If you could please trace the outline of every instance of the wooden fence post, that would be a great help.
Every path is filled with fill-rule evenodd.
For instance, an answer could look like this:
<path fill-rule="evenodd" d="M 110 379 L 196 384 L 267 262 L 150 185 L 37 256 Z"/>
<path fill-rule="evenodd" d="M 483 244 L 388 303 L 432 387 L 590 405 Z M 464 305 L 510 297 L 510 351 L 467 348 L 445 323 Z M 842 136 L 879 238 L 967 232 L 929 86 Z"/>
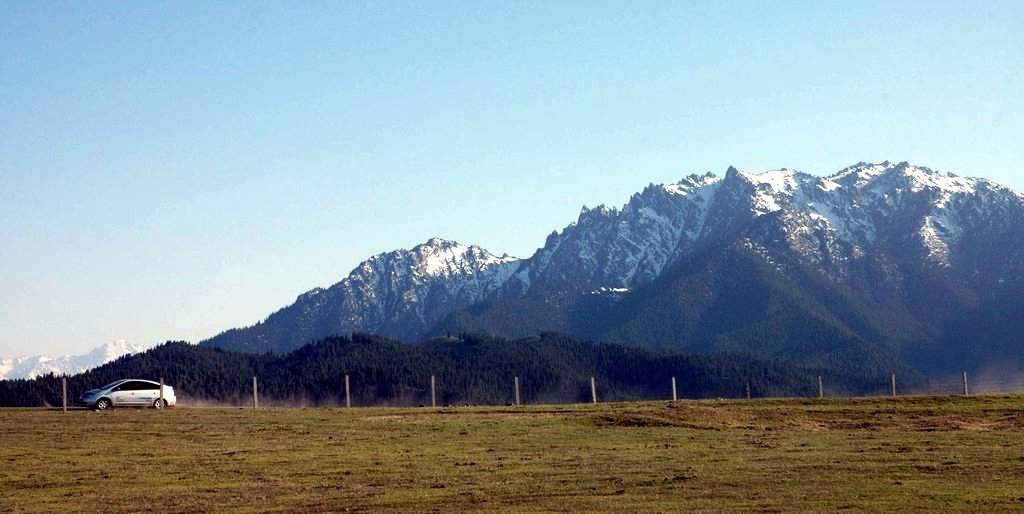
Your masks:
<path fill-rule="evenodd" d="M 677 402 L 678 400 L 677 389 L 677 384 L 676 377 L 672 375 L 671 379 L 672 393 L 672 398 L 673 402 Z"/>
<path fill-rule="evenodd" d="M 749 401 L 752 398 L 750 382 L 748 381 L 746 384 L 746 397 Z"/>
<path fill-rule="evenodd" d="M 891 376 L 891 394 L 893 398 L 897 397 L 896 375 L 894 372 Z"/>
<path fill-rule="evenodd" d="M 519 377 L 515 375 L 514 380 L 514 396 L 515 406 L 521 406 L 520 388 Z"/>
<path fill-rule="evenodd" d="M 68 409 L 67 388 L 67 378 L 65 375 L 62 379 L 62 394 L 63 408 L 63 412 L 66 413 Z"/>
<path fill-rule="evenodd" d="M 432 407 L 436 408 L 437 405 L 436 400 L 436 379 L 434 375 L 431 375 L 431 399 Z"/>
<path fill-rule="evenodd" d="M 590 381 L 591 383 L 592 402 L 593 404 L 597 404 L 598 403 L 596 390 L 596 382 L 595 377 L 592 376 Z"/>
<path fill-rule="evenodd" d="M 818 386 L 818 395 L 819 399 L 820 399 L 824 398 L 823 385 L 822 375 L 821 377 L 820 374 L 817 378 Z"/>
<path fill-rule="evenodd" d="M 963 370 L 962 379 L 963 396 L 969 396 L 969 395 L 967 372 Z"/>
<path fill-rule="evenodd" d="M 252 384 L 253 382 L 252 392 L 253 396 L 252 401 L 253 409 L 258 409 L 258 385 L 257 378 L 254 374 Z"/>
<path fill-rule="evenodd" d="M 164 405 L 164 381 L 163 377 L 160 377 L 159 382 L 160 382 L 159 401 L 160 408 L 163 409 Z"/>
<path fill-rule="evenodd" d="M 344 383 L 346 403 L 346 408 L 351 408 L 350 380 L 349 375 L 345 373 L 344 378 Z"/>

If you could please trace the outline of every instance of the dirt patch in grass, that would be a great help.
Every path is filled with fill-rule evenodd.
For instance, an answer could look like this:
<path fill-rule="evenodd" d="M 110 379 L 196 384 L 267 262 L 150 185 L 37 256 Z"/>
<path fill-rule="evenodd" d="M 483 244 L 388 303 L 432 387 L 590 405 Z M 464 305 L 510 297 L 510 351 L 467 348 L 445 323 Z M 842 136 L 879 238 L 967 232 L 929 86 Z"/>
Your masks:
<path fill-rule="evenodd" d="M 859 399 L 849 403 L 825 402 L 795 402 L 779 405 L 775 408 L 741 402 L 730 403 L 694 402 L 689 401 L 616 408 L 595 413 L 589 419 L 594 425 L 604 427 L 677 427 L 704 430 L 722 430 L 822 432 L 861 432 L 865 433 L 890 431 L 913 432 L 946 432 L 969 431 L 980 432 L 1024 430 L 1024 412 L 991 411 L 983 409 L 967 411 L 955 408 L 931 408 L 930 399 L 898 401 L 879 409 L 879 404 L 863 404 Z M 986 399 L 980 399 L 974 405 L 983 405 Z"/>
<path fill-rule="evenodd" d="M 593 417 L 593 423 L 598 426 L 639 427 L 681 427 L 705 430 L 718 430 L 750 424 L 753 420 L 752 416 L 729 408 L 704 405 L 687 402 L 675 402 L 659 408 L 649 408 L 632 410 L 626 409 L 598 414 Z"/>

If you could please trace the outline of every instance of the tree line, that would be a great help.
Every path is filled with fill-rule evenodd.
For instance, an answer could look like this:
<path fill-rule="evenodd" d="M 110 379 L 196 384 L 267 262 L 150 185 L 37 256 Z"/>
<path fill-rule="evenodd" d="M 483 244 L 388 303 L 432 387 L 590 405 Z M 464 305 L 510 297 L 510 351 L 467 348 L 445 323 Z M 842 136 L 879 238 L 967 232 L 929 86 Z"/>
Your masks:
<path fill-rule="evenodd" d="M 671 377 L 676 377 L 678 394 L 683 398 L 744 398 L 748 383 L 753 396 L 810 396 L 816 393 L 815 375 L 822 372 L 740 355 L 695 356 L 655 352 L 627 346 L 586 342 L 561 334 L 545 333 L 538 336 L 514 340 L 470 334 L 409 344 L 367 334 L 329 337 L 286 354 L 249 354 L 171 341 L 143 353 L 126 356 L 87 372 L 68 377 L 69 397 L 74 401 L 82 392 L 124 378 L 164 380 L 175 389 L 180 402 L 244 405 L 250 401 L 252 376 L 259 377 L 261 404 L 336 406 L 344 402 L 343 375 L 349 375 L 354 405 L 430 405 L 430 376 L 436 376 L 440 404 L 505 404 L 513 402 L 513 377 L 518 375 L 524 403 L 566 403 L 590 401 L 590 376 L 596 377 L 600 401 L 671 399 Z M 0 381 L 0 406 L 55 406 L 61 403 L 61 377 L 49 375 L 34 379 Z M 830 386 L 854 393 L 873 385 L 854 375 L 830 375 Z"/>

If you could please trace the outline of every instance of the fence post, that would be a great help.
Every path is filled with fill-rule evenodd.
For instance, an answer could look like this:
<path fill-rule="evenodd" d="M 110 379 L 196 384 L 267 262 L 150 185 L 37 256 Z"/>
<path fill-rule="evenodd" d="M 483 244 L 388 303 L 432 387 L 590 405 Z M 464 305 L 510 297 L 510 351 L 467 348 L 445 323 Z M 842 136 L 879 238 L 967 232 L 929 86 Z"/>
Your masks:
<path fill-rule="evenodd" d="M 750 400 L 752 396 L 751 393 L 751 388 L 749 380 L 746 384 L 746 397 L 749 401 Z"/>
<path fill-rule="evenodd" d="M 590 381 L 591 381 L 592 404 L 596 404 L 598 403 L 596 389 L 596 382 L 595 377 L 592 376 Z"/>
<path fill-rule="evenodd" d="M 514 392 L 515 394 L 514 398 L 515 402 L 515 406 L 521 406 L 520 388 L 519 377 L 515 375 L 514 380 Z"/>
<path fill-rule="evenodd" d="M 820 399 L 824 398 L 823 385 L 822 375 L 821 377 L 820 374 L 817 378 L 818 386 L 818 398 Z"/>
<path fill-rule="evenodd" d="M 897 397 L 896 375 L 894 372 L 891 376 L 891 394 L 893 398 Z"/>
<path fill-rule="evenodd" d="M 673 402 L 674 402 L 678 401 L 677 388 L 677 384 L 676 377 L 672 375 L 671 379 L 672 393 L 672 398 Z"/>
<path fill-rule="evenodd" d="M 962 379 L 963 396 L 969 396 L 968 381 L 967 372 L 963 370 Z"/>
<path fill-rule="evenodd" d="M 434 375 L 431 375 L 431 401 L 432 407 L 436 408 L 437 404 L 436 403 L 436 379 Z"/>
<path fill-rule="evenodd" d="M 164 381 L 163 377 L 160 377 L 159 382 L 160 380 L 159 402 L 160 408 L 163 409 L 164 405 Z"/>
<path fill-rule="evenodd" d="M 66 413 L 68 409 L 67 392 L 67 378 L 65 375 L 62 379 L 62 392 L 63 412 Z"/>
<path fill-rule="evenodd" d="M 253 395 L 252 401 L 253 409 L 258 409 L 258 385 L 257 378 L 254 374 L 252 383 L 254 384 L 252 389 Z"/>
<path fill-rule="evenodd" d="M 346 403 L 346 408 L 351 408 L 350 382 L 349 374 L 344 374 L 344 383 Z"/>

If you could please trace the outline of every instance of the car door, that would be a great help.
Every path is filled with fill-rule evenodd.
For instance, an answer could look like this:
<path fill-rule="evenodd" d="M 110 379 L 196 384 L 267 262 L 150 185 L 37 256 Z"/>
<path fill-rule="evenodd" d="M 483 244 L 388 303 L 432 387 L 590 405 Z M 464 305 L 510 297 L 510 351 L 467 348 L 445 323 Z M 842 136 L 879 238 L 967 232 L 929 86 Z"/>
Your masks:
<path fill-rule="evenodd" d="M 128 381 L 122 383 L 113 389 L 110 398 L 115 406 L 122 406 L 133 405 L 135 402 L 134 395 L 135 381 Z"/>
<path fill-rule="evenodd" d="M 135 392 L 135 397 L 138 401 L 138 405 L 152 405 L 159 397 L 159 385 L 146 382 L 138 382 L 137 390 Z"/>
<path fill-rule="evenodd" d="M 146 404 L 146 390 L 145 392 L 146 385 L 144 382 L 136 381 L 131 381 L 128 390 L 129 395 L 128 400 L 129 405 L 137 406 Z"/>

